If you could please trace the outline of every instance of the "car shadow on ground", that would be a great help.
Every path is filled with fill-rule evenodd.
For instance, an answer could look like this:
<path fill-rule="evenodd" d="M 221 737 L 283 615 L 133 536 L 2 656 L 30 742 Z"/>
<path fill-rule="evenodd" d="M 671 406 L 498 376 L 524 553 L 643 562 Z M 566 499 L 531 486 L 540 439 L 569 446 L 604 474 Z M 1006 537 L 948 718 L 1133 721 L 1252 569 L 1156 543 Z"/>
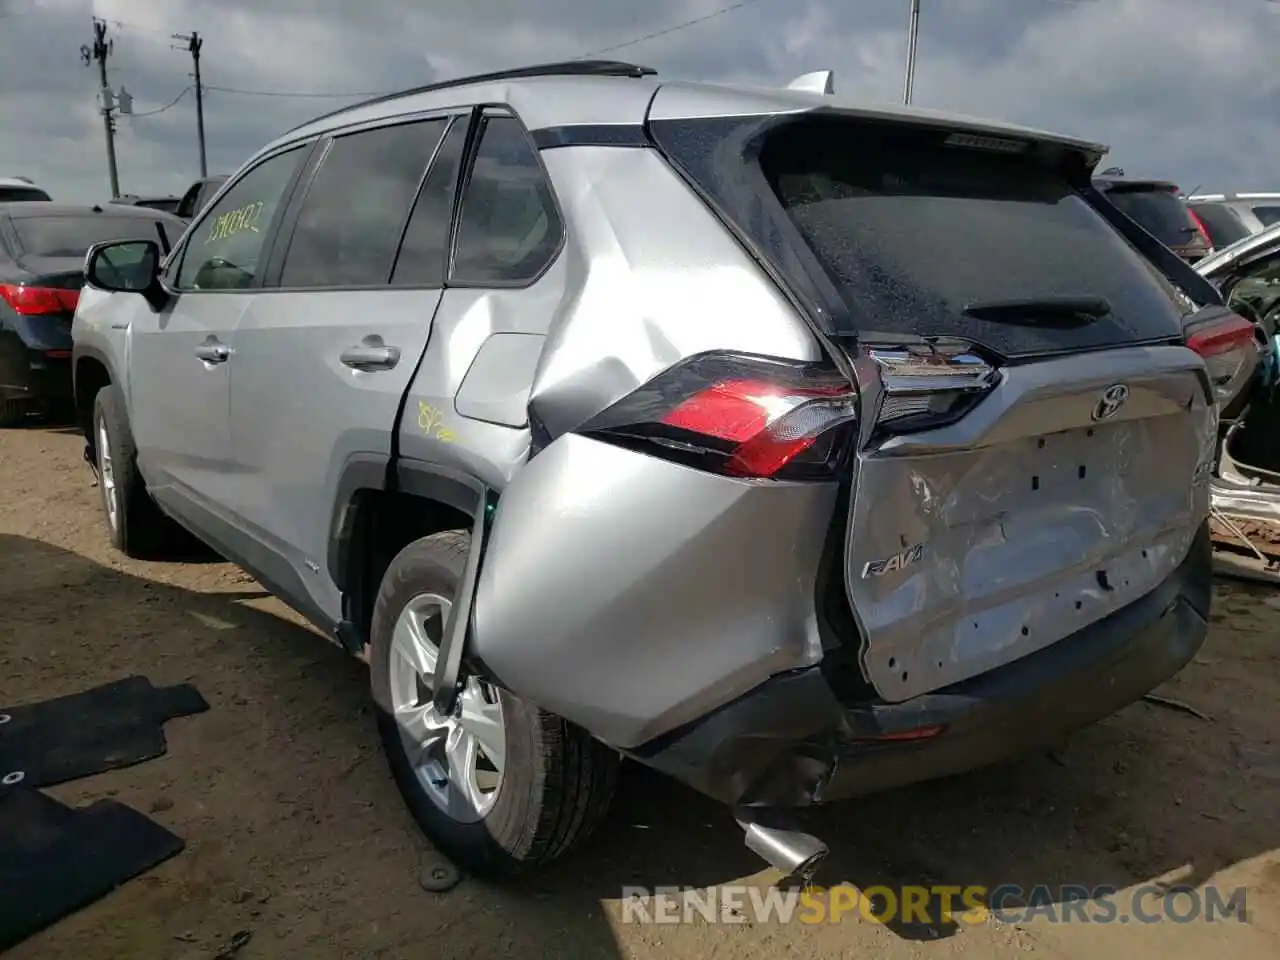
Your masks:
<path fill-rule="evenodd" d="M 140 672 L 157 684 L 193 681 L 212 705 L 210 713 L 170 724 L 168 757 L 64 788 L 69 798 L 83 801 L 107 793 L 147 811 L 190 841 L 183 855 L 56 927 L 28 945 L 101 957 L 101 930 L 116 929 L 112 955 L 170 955 L 175 931 L 212 939 L 240 926 L 276 939 L 279 949 L 323 957 L 337 944 L 360 955 L 396 955 L 446 933 L 456 954 L 470 943 L 482 955 L 500 955 L 515 943 L 529 956 L 618 957 L 617 940 L 599 901 L 620 899 L 624 885 L 707 887 L 758 874 L 764 866 L 746 848 L 726 808 L 629 763 L 608 821 L 585 849 L 543 874 L 502 887 L 470 881 L 440 896 L 416 888 L 424 845 L 401 805 L 376 742 L 363 668 L 255 589 L 224 582 L 203 593 L 134 576 L 42 542 L 0 534 L 0 597 L 9 623 L 0 657 L 0 704 L 46 699 Z M 819 809 L 803 821 L 833 849 L 816 882 L 899 889 L 904 885 L 1128 887 L 1190 865 L 1185 882 L 1202 883 L 1221 868 L 1277 848 L 1276 767 L 1259 749 L 1275 741 L 1275 674 L 1243 700 L 1233 691 L 1260 673 L 1252 658 L 1274 661 L 1279 610 L 1272 619 L 1215 637 L 1170 694 L 1207 709 L 1209 720 L 1141 703 L 1080 734 L 1060 751 L 941 782 Z M 889 924 L 904 939 L 940 939 L 957 931 L 934 915 L 930 923 Z"/>

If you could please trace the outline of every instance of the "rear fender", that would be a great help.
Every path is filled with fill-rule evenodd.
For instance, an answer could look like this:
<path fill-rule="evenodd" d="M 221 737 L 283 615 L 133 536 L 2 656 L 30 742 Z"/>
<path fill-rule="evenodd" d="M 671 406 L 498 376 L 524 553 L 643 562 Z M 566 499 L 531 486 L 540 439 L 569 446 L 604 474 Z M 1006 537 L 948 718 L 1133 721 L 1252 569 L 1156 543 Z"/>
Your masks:
<path fill-rule="evenodd" d="M 475 594 L 473 652 L 504 687 L 621 748 L 633 747 L 723 705 L 777 673 L 814 664 L 822 655 L 814 601 L 815 579 L 836 499 L 836 485 L 744 481 L 713 475 L 572 433 L 555 440 L 514 477 L 498 502 Z"/>

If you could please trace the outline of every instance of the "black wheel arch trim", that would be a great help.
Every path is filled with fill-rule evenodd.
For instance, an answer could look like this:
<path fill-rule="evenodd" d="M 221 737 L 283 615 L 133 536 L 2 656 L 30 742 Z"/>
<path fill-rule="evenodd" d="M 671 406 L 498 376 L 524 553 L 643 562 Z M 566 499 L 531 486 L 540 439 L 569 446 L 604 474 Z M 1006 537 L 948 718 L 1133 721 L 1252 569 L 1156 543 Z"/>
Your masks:
<path fill-rule="evenodd" d="M 326 562 L 330 576 L 339 589 L 346 593 L 349 579 L 349 562 L 354 531 L 358 496 L 363 491 L 382 491 L 386 489 L 390 457 L 384 454 L 360 453 L 351 456 L 344 464 L 336 487 L 331 519 Z"/>
<path fill-rule="evenodd" d="M 345 593 L 350 585 L 350 559 L 359 495 L 362 491 L 397 492 L 443 504 L 469 516 L 474 514 L 478 505 L 486 495 L 487 489 L 481 481 L 462 472 L 442 465 L 402 458 L 393 459 L 387 454 L 361 453 L 350 457 L 343 466 L 336 489 L 331 520 L 327 560 L 328 570 L 335 585 Z"/>
<path fill-rule="evenodd" d="M 80 402 L 78 369 L 80 360 L 85 359 L 91 359 L 101 364 L 106 370 L 110 383 L 119 385 L 120 381 L 113 363 L 105 352 L 96 347 L 75 344 L 72 350 L 72 375 L 73 395 L 78 403 Z"/>

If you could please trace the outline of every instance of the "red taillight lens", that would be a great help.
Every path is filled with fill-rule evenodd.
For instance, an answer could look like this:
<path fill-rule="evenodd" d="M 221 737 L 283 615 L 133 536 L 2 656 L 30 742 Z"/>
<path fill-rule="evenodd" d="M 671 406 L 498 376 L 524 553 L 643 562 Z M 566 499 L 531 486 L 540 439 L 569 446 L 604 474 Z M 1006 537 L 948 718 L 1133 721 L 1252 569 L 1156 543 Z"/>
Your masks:
<path fill-rule="evenodd" d="M 714 353 L 700 355 L 676 365 L 611 406 L 581 428 L 583 434 L 646 450 L 702 469 L 745 478 L 770 479 L 831 479 L 844 450 L 844 442 L 857 420 L 857 398 L 852 384 L 831 369 L 813 365 L 753 356 Z"/>
<path fill-rule="evenodd" d="M 1212 239 L 1206 226 L 1193 209 L 1188 207 L 1188 213 L 1192 223 L 1207 246 L 1212 249 L 1213 245 Z"/>
<path fill-rule="evenodd" d="M 1258 359 L 1257 341 L 1254 326 L 1249 320 L 1234 313 L 1228 313 L 1218 318 L 1192 326 L 1186 340 L 1187 346 L 1198 353 L 1204 360 L 1215 394 L 1216 401 L 1221 404 L 1231 399 L 1239 387 L 1239 376 L 1250 362 Z"/>
<path fill-rule="evenodd" d="M 74 312 L 78 303 L 79 291 L 17 284 L 0 284 L 0 296 L 16 313 L 26 316 L 57 314 Z"/>

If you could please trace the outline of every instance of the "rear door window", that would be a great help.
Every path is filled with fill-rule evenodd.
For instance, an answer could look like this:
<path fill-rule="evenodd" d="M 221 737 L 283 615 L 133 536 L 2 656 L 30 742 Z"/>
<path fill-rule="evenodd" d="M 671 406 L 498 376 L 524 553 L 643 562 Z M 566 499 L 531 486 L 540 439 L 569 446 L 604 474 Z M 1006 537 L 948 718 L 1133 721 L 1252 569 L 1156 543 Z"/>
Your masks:
<path fill-rule="evenodd" d="M 437 287 L 443 283 L 446 275 L 449 234 L 455 195 L 469 124 L 466 117 L 455 120 L 438 151 L 413 207 L 393 269 L 391 281 L 393 285 Z"/>
<path fill-rule="evenodd" d="M 1181 320 L 1170 286 L 1066 179 L 1048 166 L 1018 153 L 948 144 L 945 134 L 923 129 L 840 120 L 810 120 L 786 125 L 764 143 L 759 164 L 788 216 L 837 287 L 859 331 L 972 338 L 1004 354 L 1051 353 L 1178 336 Z M 1014 301 L 1042 301 L 1060 297 L 1104 298 L 1110 309 L 1103 317 L 1054 323 L 1031 312 L 1015 321 L 982 319 L 965 311 L 974 305 Z"/>
<path fill-rule="evenodd" d="M 383 285 L 388 283 L 401 234 L 425 171 L 448 123 L 446 117 L 380 128 L 339 137 L 332 143 L 309 187 L 284 260 L 280 280 L 281 287 L 339 287 Z"/>

